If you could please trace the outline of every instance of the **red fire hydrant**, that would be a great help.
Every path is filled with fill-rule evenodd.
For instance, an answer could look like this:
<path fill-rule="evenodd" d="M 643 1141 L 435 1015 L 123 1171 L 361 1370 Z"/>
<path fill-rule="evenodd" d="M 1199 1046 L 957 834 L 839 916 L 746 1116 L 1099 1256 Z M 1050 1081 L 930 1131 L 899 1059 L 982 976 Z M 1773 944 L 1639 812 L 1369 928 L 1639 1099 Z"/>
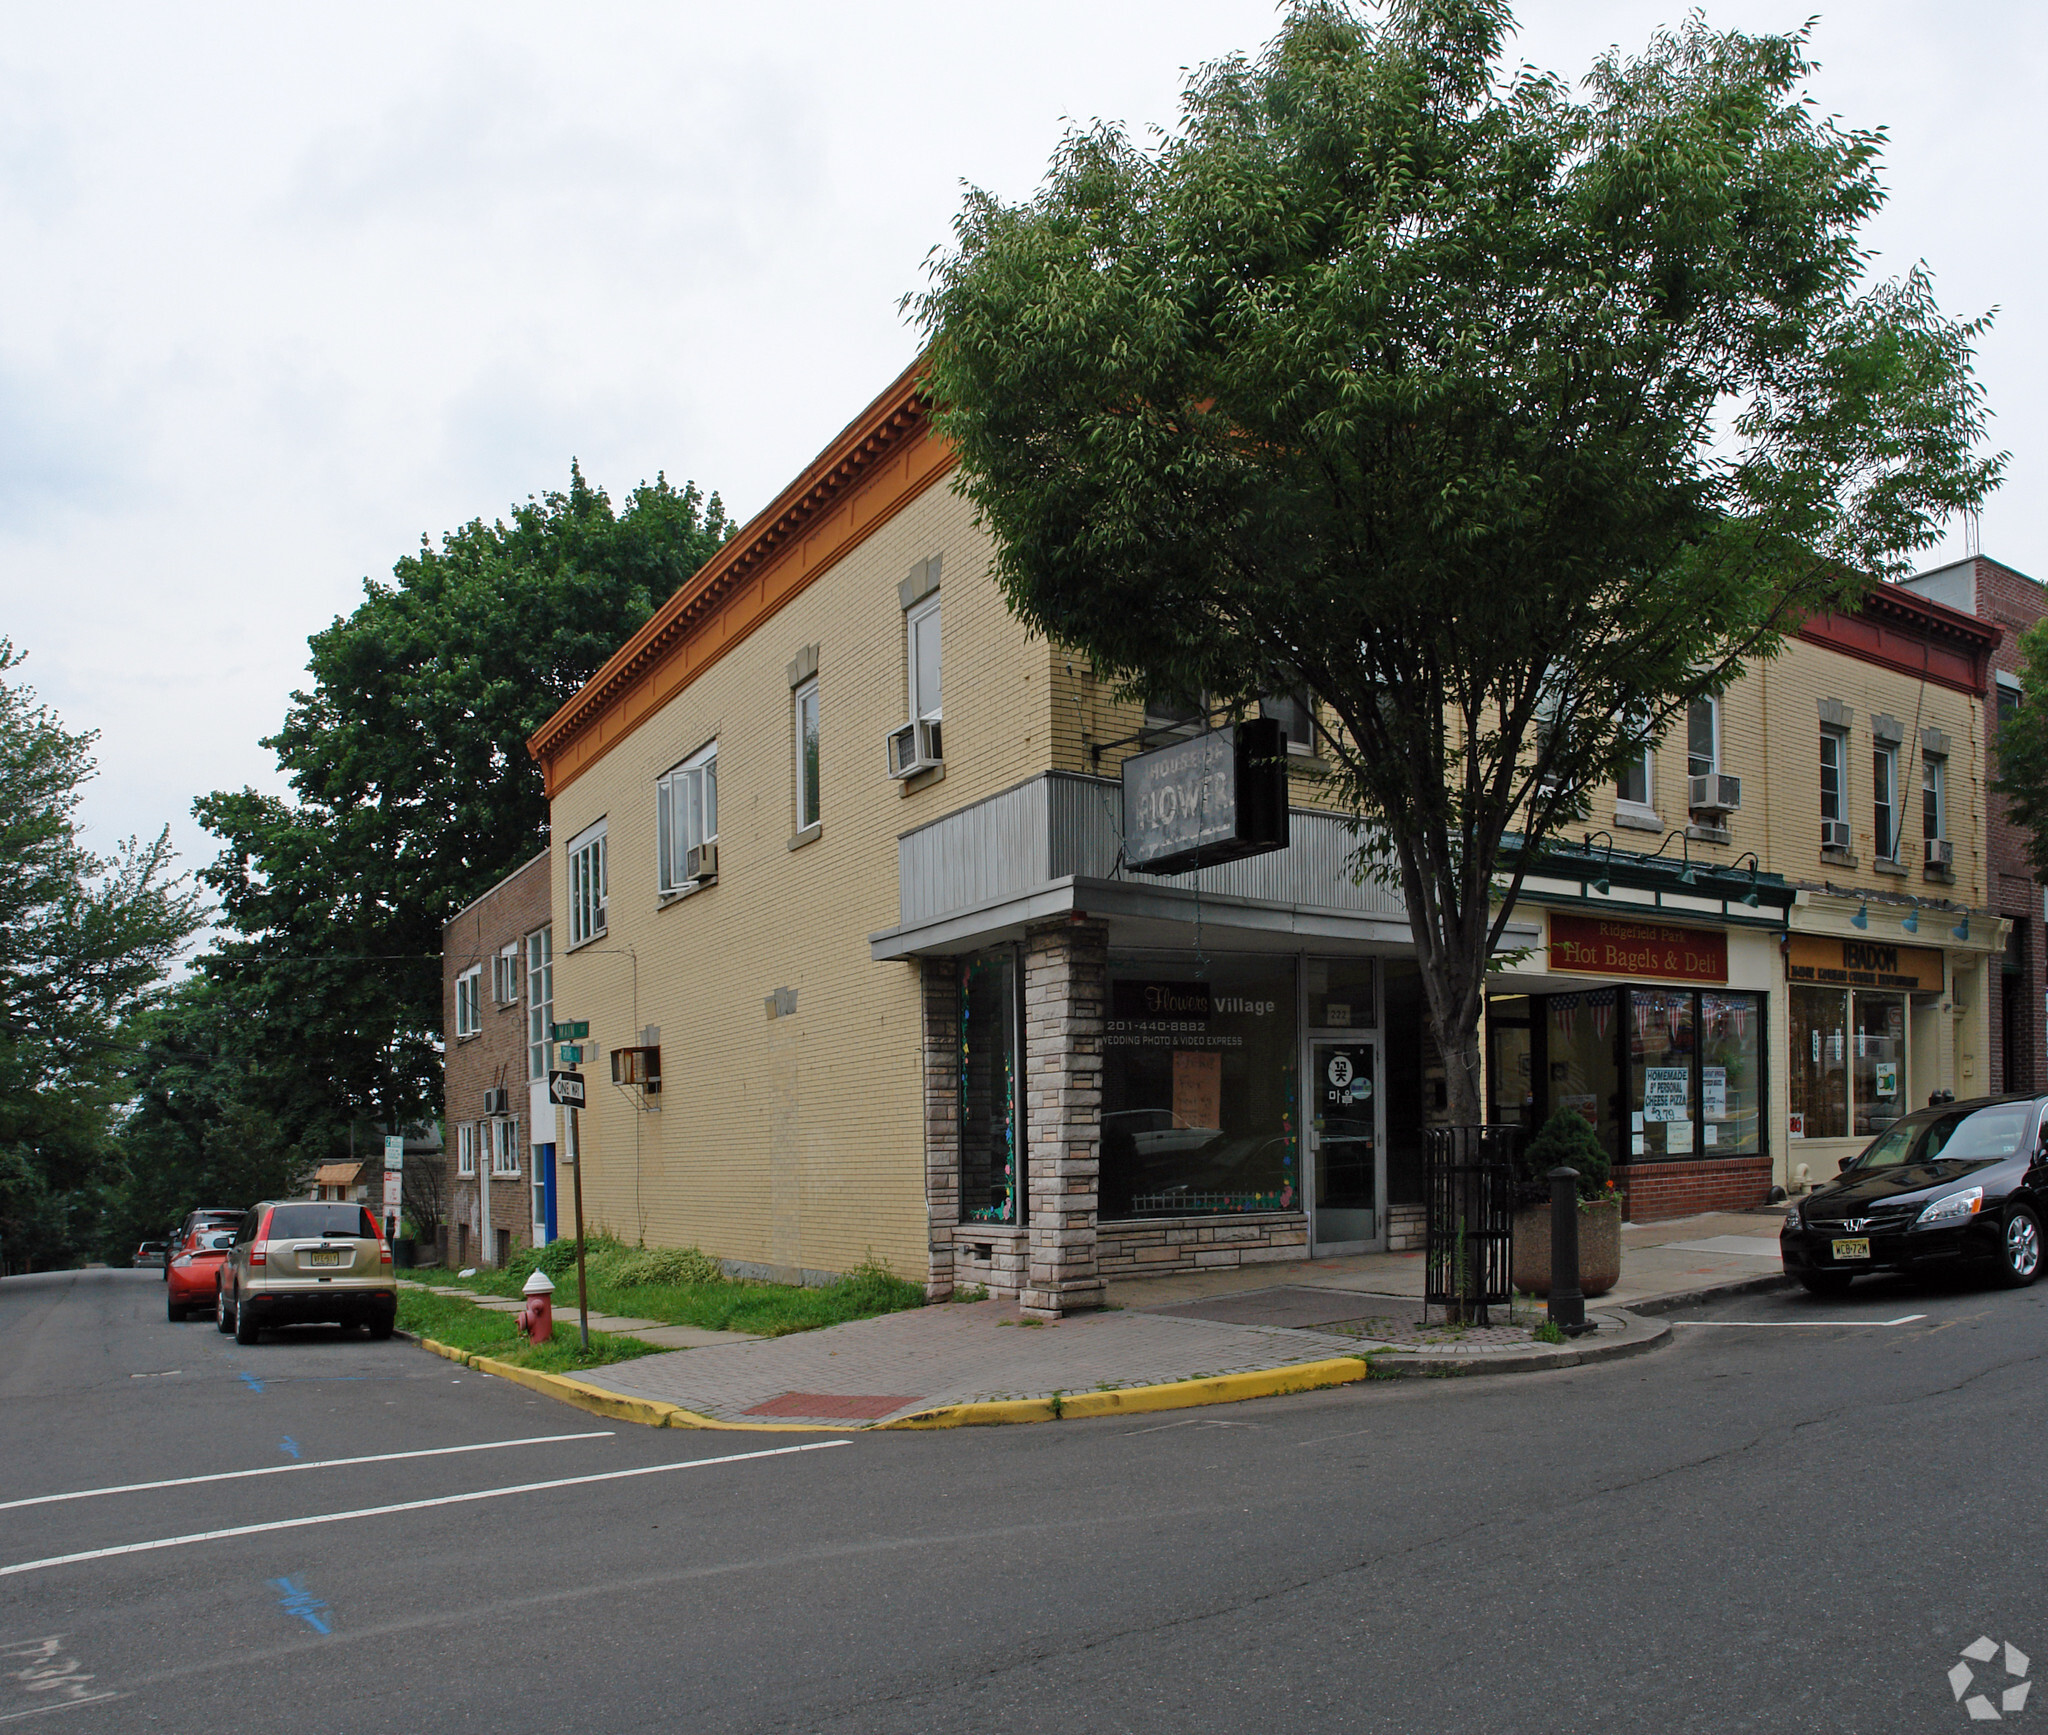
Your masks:
<path fill-rule="evenodd" d="M 521 1335 L 536 1344 L 550 1341 L 552 1334 L 552 1293 L 555 1287 L 544 1271 L 535 1269 L 523 1287 L 528 1302 L 517 1317 L 517 1327 Z"/>

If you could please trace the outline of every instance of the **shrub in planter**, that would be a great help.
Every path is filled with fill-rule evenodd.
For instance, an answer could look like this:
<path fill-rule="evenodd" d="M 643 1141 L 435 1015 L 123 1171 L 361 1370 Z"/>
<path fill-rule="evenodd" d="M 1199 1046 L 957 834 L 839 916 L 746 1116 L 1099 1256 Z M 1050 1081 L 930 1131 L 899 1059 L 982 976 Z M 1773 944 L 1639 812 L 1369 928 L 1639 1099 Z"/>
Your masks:
<path fill-rule="evenodd" d="M 1551 1223 L 1549 1169 L 1567 1165 L 1579 1173 L 1579 1213 L 1580 1289 L 1589 1298 L 1604 1294 L 1618 1282 L 1620 1271 L 1620 1198 L 1610 1179 L 1611 1162 L 1593 1127 L 1577 1111 L 1564 1110 L 1551 1117 L 1524 1149 L 1518 1163 L 1518 1205 L 1513 1232 L 1512 1280 L 1516 1288 L 1528 1294 L 1548 1296 L 1550 1289 Z"/>

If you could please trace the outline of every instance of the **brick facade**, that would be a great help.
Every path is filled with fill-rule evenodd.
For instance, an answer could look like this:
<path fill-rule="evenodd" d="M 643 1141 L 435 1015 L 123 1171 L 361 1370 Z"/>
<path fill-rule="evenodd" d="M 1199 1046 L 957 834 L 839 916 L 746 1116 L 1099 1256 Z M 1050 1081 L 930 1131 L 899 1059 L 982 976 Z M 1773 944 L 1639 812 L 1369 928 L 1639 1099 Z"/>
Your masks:
<path fill-rule="evenodd" d="M 1623 1217 L 1627 1222 L 1644 1223 L 1708 1212 L 1751 1210 L 1763 1202 L 1771 1184 L 1772 1157 L 1761 1156 L 1710 1161 L 1676 1161 L 1621 1165 L 1613 1170 L 1613 1179 L 1624 1195 Z"/>
<path fill-rule="evenodd" d="M 533 1244 L 533 1220 L 524 944 L 527 936 L 550 925 L 549 859 L 543 852 L 456 915 L 443 929 L 444 1023 L 444 1128 L 447 1206 L 440 1257 L 451 1266 L 498 1264 L 513 1250 Z M 485 1141 L 495 1141 L 501 1121 L 515 1122 L 516 1174 L 489 1178 L 490 1244 L 483 1239 L 483 1201 L 479 1190 L 491 1168 Z M 475 1035 L 457 1035 L 457 981 L 471 969 L 480 969 L 481 1030 Z M 520 961 L 512 976 L 513 997 L 500 1001 L 495 992 L 493 961 L 507 945 L 520 949 Z M 475 1176 L 459 1174 L 464 1127 L 478 1142 Z M 486 1091 L 506 1092 L 504 1114 L 486 1112 Z"/>

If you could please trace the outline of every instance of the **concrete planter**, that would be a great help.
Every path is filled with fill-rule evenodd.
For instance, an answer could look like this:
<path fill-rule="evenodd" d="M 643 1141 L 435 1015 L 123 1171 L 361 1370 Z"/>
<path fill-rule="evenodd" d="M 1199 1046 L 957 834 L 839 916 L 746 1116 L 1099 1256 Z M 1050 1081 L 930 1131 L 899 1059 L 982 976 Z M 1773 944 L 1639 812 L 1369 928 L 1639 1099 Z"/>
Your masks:
<path fill-rule="evenodd" d="M 1579 1212 L 1580 1289 L 1588 1299 L 1605 1294 L 1618 1283 L 1621 1263 L 1620 1204 L 1604 1203 Z M 1551 1212 L 1548 1204 L 1518 1209 L 1513 1222 L 1512 1282 L 1518 1291 L 1547 1298 L 1551 1287 Z"/>

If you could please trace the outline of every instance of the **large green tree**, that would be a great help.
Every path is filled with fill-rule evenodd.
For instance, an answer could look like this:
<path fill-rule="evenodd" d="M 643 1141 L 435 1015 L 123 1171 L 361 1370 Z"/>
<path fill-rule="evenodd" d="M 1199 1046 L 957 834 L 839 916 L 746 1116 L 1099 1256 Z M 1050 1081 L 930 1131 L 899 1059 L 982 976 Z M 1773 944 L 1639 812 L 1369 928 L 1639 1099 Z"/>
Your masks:
<path fill-rule="evenodd" d="M 1218 61 L 1190 78 L 1179 129 L 1145 149 L 1103 124 L 1068 137 L 1038 195 L 1020 206 L 972 193 L 915 309 L 927 334 L 938 423 L 962 452 L 960 482 L 995 538 L 998 578 L 1018 615 L 1136 692 L 1208 695 L 1225 706 L 1306 688 L 1328 707 L 1337 791 L 1366 825 L 1363 863 L 1402 889 L 1457 1119 L 1481 1119 L 1477 1033 L 1486 976 L 1525 866 L 1692 697 L 1722 688 L 1809 611 L 1843 603 L 1933 540 L 1939 519 L 1984 497 L 2000 464 L 1972 456 L 1983 414 L 1970 363 L 1977 326 L 1944 319 L 1922 274 L 1870 282 L 1860 230 L 1880 204 L 1879 133 L 1840 128 L 1806 101 L 1806 37 L 1715 33 L 1695 16 L 1633 57 L 1603 57 L 1576 91 L 1503 58 L 1513 21 L 1503 0 L 1396 0 L 1371 17 L 1339 3 L 1296 5 L 1261 56 Z"/>
<path fill-rule="evenodd" d="M 94 1246 L 105 1191 L 117 1176 L 118 1159 L 113 1139 L 123 1093 L 124 1026 L 159 995 L 175 959 L 202 921 L 201 897 L 173 871 L 167 832 L 147 844 L 131 838 L 106 857 L 87 849 L 77 833 L 76 812 L 94 770 L 92 732 L 71 732 L 16 674 L 22 659 L 9 641 L 0 638 L 0 1258 L 10 1265 L 61 1263 Z"/>
<path fill-rule="evenodd" d="M 201 967 L 220 988 L 213 1010 L 258 1021 L 270 1056 L 254 1104 L 287 1143 L 311 1155 L 345 1143 L 351 1121 L 405 1123 L 431 1116 L 439 1099 L 440 927 L 448 917 L 544 846 L 549 811 L 540 773 L 524 742 L 732 533 L 719 498 L 660 479 L 632 490 L 620 511 L 573 466 L 568 490 L 530 500 L 499 522 L 474 521 L 396 562 L 393 583 L 366 582 L 364 603 L 311 639 L 311 688 L 294 693 L 282 730 L 267 740 L 291 786 L 288 798 L 247 789 L 204 796 L 194 810 L 226 846 L 202 876 L 223 902 L 224 929 Z"/>
<path fill-rule="evenodd" d="M 2019 639 L 2023 700 L 2015 710 L 1998 717 L 1993 745 L 1996 767 L 1993 788 L 2005 800 L 2007 817 L 2020 828 L 2037 875 L 2048 880 L 2048 620 L 2027 628 Z"/>

